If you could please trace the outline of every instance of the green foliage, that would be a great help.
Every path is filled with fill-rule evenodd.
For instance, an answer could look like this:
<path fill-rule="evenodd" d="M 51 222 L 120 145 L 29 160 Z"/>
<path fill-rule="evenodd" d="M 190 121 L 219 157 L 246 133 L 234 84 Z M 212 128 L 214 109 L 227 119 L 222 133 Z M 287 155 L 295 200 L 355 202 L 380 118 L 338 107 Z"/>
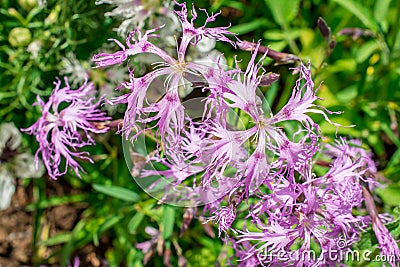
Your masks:
<path fill-rule="evenodd" d="M 139 199 L 139 195 L 136 193 L 128 189 L 116 186 L 105 186 L 97 184 L 94 184 L 93 187 L 95 190 L 106 195 L 128 202 L 135 202 Z"/>

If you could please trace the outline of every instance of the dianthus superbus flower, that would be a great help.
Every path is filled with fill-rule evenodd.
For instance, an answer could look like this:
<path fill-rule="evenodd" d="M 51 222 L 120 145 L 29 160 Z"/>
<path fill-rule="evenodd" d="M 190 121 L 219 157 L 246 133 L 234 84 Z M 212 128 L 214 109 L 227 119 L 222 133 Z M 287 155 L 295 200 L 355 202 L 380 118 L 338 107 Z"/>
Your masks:
<path fill-rule="evenodd" d="M 70 87 L 66 77 L 64 88 L 60 80 L 55 81 L 55 87 L 47 103 L 38 96 L 36 105 L 40 105 L 42 116 L 32 126 L 23 130 L 28 133 L 36 136 L 39 146 L 35 156 L 36 163 L 38 162 L 40 153 L 48 173 L 51 178 L 56 179 L 60 176 L 64 175 L 69 167 L 75 171 L 76 175 L 80 176 L 79 170 L 84 171 L 77 161 L 77 159 L 81 159 L 93 162 L 88 153 L 89 152 L 79 151 L 82 147 L 96 143 L 89 133 L 95 133 L 97 134 L 107 132 L 107 127 L 100 129 L 93 123 L 104 122 L 109 119 L 99 108 L 100 100 L 95 100 L 93 84 L 85 82 L 82 86 L 75 90 Z M 61 169 L 64 164 L 64 170 Z"/>
<path fill-rule="evenodd" d="M 363 188 L 363 192 L 365 197 L 365 203 L 371 217 L 372 224 L 372 228 L 374 232 L 378 242 L 380 250 L 380 254 L 382 259 L 386 259 L 387 263 L 392 267 L 399 266 L 400 262 L 400 251 L 398 242 L 392 236 L 389 231 L 385 226 L 379 216 L 371 194 L 366 188 Z"/>
<path fill-rule="evenodd" d="M 197 14 L 193 7 L 191 21 L 188 20 L 186 4 L 175 3 L 182 9 L 180 11 L 176 11 L 182 26 L 183 31 L 180 43 L 177 48 L 177 59 L 171 56 L 161 48 L 150 42 L 150 38 L 156 38 L 159 36 L 155 32 L 163 28 L 161 26 L 142 33 L 138 28 L 131 32 L 126 39 L 126 46 L 121 43 L 117 40 L 113 39 L 122 50 L 112 53 L 100 53 L 94 56 L 92 60 L 99 67 L 103 67 L 121 63 L 135 55 L 148 53 L 156 55 L 162 59 L 162 62 L 156 62 L 155 69 L 142 77 L 136 78 L 131 70 L 131 78 L 129 83 L 122 83 L 122 86 L 131 91 L 127 94 L 113 100 L 114 104 L 128 104 L 128 108 L 125 113 L 123 126 L 119 131 L 129 139 L 132 130 L 138 122 L 145 123 L 157 122 L 163 142 L 168 142 L 165 137 L 169 135 L 174 131 L 178 133 L 182 131 L 184 122 L 183 109 L 179 96 L 179 87 L 191 82 L 186 78 L 191 75 L 197 77 L 207 69 L 212 68 L 193 62 L 186 62 L 185 57 L 189 45 L 195 45 L 203 38 L 207 37 L 211 39 L 235 44 L 224 35 L 232 34 L 223 27 L 209 28 L 207 24 L 215 20 L 218 14 L 212 14 L 207 16 L 206 22 L 203 26 L 196 28 L 194 24 Z M 148 107 L 144 107 L 145 96 L 150 85 L 155 79 L 161 77 L 165 77 L 165 95 L 159 102 L 150 104 Z M 152 115 L 155 111 L 157 115 Z M 212 85 L 213 80 L 209 81 Z"/>

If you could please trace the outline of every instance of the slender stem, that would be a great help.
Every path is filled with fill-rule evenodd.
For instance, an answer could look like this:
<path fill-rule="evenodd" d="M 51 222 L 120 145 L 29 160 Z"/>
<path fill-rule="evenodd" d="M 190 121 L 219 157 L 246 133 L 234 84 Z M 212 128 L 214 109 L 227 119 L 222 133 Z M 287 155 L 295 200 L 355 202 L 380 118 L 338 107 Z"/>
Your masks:
<path fill-rule="evenodd" d="M 265 46 L 260 45 L 257 51 L 257 53 L 262 54 L 266 54 L 267 57 L 269 57 L 274 60 L 281 63 L 292 63 L 301 60 L 295 55 L 276 51 Z M 257 45 L 256 43 L 245 41 L 240 41 L 238 45 L 238 46 L 241 50 L 248 51 L 254 51 Z"/>
<path fill-rule="evenodd" d="M 362 188 L 363 194 L 365 200 L 365 204 L 368 212 L 371 217 L 372 221 L 376 220 L 380 220 L 378 216 L 378 212 L 372 196 L 370 192 L 367 188 L 363 186 Z"/>
<path fill-rule="evenodd" d="M 122 119 L 117 119 L 119 120 L 115 120 L 107 122 L 103 122 L 97 123 L 99 122 L 94 122 L 93 125 L 99 129 L 102 129 L 106 127 L 113 128 L 118 128 L 120 124 L 121 125 L 123 124 Z"/>

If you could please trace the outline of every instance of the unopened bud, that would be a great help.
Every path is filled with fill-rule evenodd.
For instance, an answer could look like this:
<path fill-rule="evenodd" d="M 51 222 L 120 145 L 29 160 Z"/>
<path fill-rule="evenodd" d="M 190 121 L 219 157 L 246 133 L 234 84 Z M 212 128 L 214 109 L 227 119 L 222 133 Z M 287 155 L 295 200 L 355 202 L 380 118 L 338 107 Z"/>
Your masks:
<path fill-rule="evenodd" d="M 30 29 L 20 27 L 16 27 L 11 30 L 8 37 L 8 40 L 12 47 L 22 47 L 26 46 L 30 43 L 32 36 L 30 31 L 28 30 Z"/>
<path fill-rule="evenodd" d="M 275 73 L 268 73 L 268 74 L 261 76 L 261 79 L 259 85 L 262 86 L 266 86 L 270 85 L 275 82 L 279 79 L 280 75 Z"/>
<path fill-rule="evenodd" d="M 38 5 L 38 4 L 37 0 L 18 0 L 18 4 L 26 11 L 29 11 Z"/>

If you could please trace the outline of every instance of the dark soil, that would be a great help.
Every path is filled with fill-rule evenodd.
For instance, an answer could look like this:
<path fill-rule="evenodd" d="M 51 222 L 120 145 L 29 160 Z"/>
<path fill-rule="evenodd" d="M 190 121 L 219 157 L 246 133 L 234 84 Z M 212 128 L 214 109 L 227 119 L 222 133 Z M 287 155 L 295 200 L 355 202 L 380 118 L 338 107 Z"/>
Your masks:
<path fill-rule="evenodd" d="M 23 188 L 22 186 L 18 185 L 15 193 L 13 197 L 9 208 L 0 212 L 0 266 L 4 267 L 25 266 L 30 266 L 30 263 L 32 255 L 32 250 L 31 245 L 33 238 L 33 218 L 31 213 L 25 211 L 24 207 L 32 201 L 32 192 L 28 192 L 28 188 Z"/>
<path fill-rule="evenodd" d="M 19 178 L 15 194 L 13 195 L 10 207 L 5 210 L 0 211 L 0 267 L 40 266 L 59 266 L 57 257 L 48 258 L 61 246 L 47 246 L 33 245 L 35 230 L 34 222 L 37 215 L 36 213 L 27 211 L 26 207 L 35 201 L 32 182 L 26 187 L 22 186 L 22 180 Z M 76 205 L 61 205 L 44 209 L 38 220 L 39 227 L 36 231 L 38 243 L 58 233 L 71 231 L 76 223 L 79 219 L 86 204 L 81 203 Z M 102 243 L 102 248 L 96 247 L 92 244 L 87 245 L 75 253 L 71 260 L 78 256 L 80 262 L 80 266 L 104 266 L 104 252 L 109 244 Z M 46 194 L 48 197 L 56 195 L 59 196 L 78 193 L 67 184 L 63 184 L 58 181 L 54 181 L 44 178 L 46 181 Z"/>

